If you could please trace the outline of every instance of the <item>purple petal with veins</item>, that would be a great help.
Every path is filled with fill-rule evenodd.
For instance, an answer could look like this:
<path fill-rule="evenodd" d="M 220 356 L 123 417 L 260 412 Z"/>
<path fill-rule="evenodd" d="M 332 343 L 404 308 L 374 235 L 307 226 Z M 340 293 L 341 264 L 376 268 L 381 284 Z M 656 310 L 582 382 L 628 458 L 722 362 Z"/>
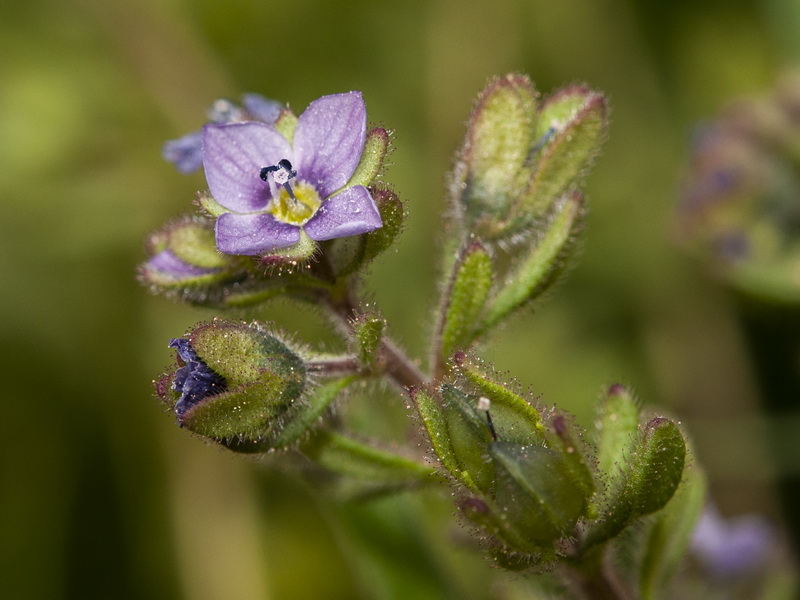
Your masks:
<path fill-rule="evenodd" d="M 296 161 L 292 161 L 298 173 L 298 178 L 312 184 L 317 190 L 321 198 L 325 198 L 346 184 L 360 161 L 366 138 L 366 108 L 360 92 L 350 92 L 321 97 L 311 103 L 298 119 L 293 141 Z"/>
<path fill-rule="evenodd" d="M 304 229 L 309 237 L 317 241 L 321 241 L 366 233 L 382 227 L 382 221 L 376 205 L 369 192 L 364 186 L 353 186 L 333 196 L 324 202 L 315 215 L 305 224 Z"/>
<path fill-rule="evenodd" d="M 253 214 L 245 214 L 225 213 L 218 217 L 215 228 L 216 242 L 218 249 L 226 254 L 245 255 L 258 255 L 274 249 L 288 247 L 300 241 L 300 232 L 297 226 L 279 222 L 270 214 L 261 213 Z"/>
<path fill-rule="evenodd" d="M 263 210 L 271 198 L 270 186 L 258 176 L 262 167 L 275 164 L 282 159 L 294 160 L 290 143 L 270 126 L 257 122 L 245 122 L 225 125 L 206 125 L 203 130 L 203 164 L 207 181 L 211 194 L 218 203 L 231 211 L 245 213 Z"/>

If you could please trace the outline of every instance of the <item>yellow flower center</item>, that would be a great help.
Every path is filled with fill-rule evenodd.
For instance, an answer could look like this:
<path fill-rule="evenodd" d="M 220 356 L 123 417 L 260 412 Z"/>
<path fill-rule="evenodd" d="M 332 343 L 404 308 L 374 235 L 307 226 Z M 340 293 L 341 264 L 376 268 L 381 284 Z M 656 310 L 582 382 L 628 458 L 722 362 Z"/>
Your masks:
<path fill-rule="evenodd" d="M 315 188 L 310 184 L 303 182 L 298 182 L 292 187 L 295 199 L 292 198 L 284 187 L 279 187 L 279 195 L 271 201 L 267 209 L 278 221 L 297 226 L 305 224 L 318 210 L 322 202 Z"/>

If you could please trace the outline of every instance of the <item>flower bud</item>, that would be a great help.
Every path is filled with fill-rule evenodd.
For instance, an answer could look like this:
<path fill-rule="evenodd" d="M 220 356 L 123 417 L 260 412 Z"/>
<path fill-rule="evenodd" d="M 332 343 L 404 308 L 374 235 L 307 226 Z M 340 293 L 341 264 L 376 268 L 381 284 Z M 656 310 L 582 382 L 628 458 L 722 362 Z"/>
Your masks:
<path fill-rule="evenodd" d="M 148 240 L 147 247 L 150 258 L 139 267 L 138 275 L 140 280 L 159 292 L 178 292 L 186 295 L 202 297 L 206 293 L 222 284 L 238 280 L 244 277 L 243 264 L 234 257 L 219 253 L 216 248 L 212 221 L 198 217 L 184 217 L 153 233 Z"/>
<path fill-rule="evenodd" d="M 452 192 L 463 210 L 467 230 L 485 240 L 506 240 L 515 235 L 527 232 L 548 214 L 553 203 L 564 195 L 578 189 L 583 178 L 605 139 L 608 122 L 606 102 L 602 95 L 582 86 L 573 86 L 560 91 L 541 104 L 531 82 L 526 76 L 511 74 L 491 82 L 478 99 L 469 122 L 467 134 L 454 171 Z"/>
<path fill-rule="evenodd" d="M 176 413 L 180 425 L 199 434 L 227 444 L 261 442 L 275 433 L 290 408 L 303 392 L 306 385 L 306 368 L 301 358 L 282 341 L 269 333 L 258 323 L 249 324 L 217 320 L 196 326 L 186 337 L 172 340 L 170 346 L 177 349 L 178 363 L 156 383 L 159 397 Z"/>

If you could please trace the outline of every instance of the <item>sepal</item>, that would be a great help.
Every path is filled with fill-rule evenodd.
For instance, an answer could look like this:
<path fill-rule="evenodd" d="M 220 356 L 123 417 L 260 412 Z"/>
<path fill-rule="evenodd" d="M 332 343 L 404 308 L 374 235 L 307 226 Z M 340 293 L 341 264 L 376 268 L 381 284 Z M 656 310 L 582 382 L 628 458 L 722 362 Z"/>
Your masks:
<path fill-rule="evenodd" d="M 474 482 L 478 489 L 485 493 L 490 490 L 495 478 L 495 468 L 489 456 L 489 447 L 493 441 L 493 435 L 486 412 L 479 409 L 479 399 L 471 398 L 453 386 L 447 384 L 441 387 L 442 398 L 444 403 L 443 410 L 447 426 L 448 436 L 461 473 L 468 473 L 470 480 Z"/>
<path fill-rule="evenodd" d="M 456 264 L 446 293 L 440 324 L 440 360 L 448 357 L 455 351 L 469 348 L 476 335 L 476 323 L 478 323 L 491 288 L 494 274 L 492 260 L 486 249 L 478 242 L 474 242 L 463 249 Z"/>
<path fill-rule="evenodd" d="M 380 173 L 383 167 L 384 161 L 390 149 L 390 134 L 386 129 L 378 127 L 368 131 L 361 159 L 349 181 L 346 187 L 357 185 L 369 186 Z"/>
<path fill-rule="evenodd" d="M 365 313 L 357 316 L 351 323 L 357 346 L 356 350 L 361 363 L 371 369 L 375 368 L 379 359 L 378 351 L 383 340 L 386 323 L 385 319 L 373 313 Z"/>
<path fill-rule="evenodd" d="M 464 144 L 457 161 L 452 183 L 453 191 L 464 210 L 468 229 L 482 237 L 492 238 L 498 235 L 518 194 L 523 190 L 530 175 L 527 165 L 535 127 L 538 95 L 529 79 L 521 75 L 511 74 L 491 81 L 478 98 L 469 122 Z"/>
<path fill-rule="evenodd" d="M 556 201 L 546 221 L 541 227 L 540 237 L 534 242 L 526 253 L 520 253 L 515 256 L 510 269 L 505 277 L 506 285 L 498 290 L 488 302 L 481 327 L 484 331 L 489 329 L 516 310 L 536 299 L 558 280 L 569 264 L 569 259 L 577 244 L 578 234 L 582 228 L 585 205 L 583 194 L 576 189 Z"/>
<path fill-rule="evenodd" d="M 606 138 L 608 126 L 608 108 L 604 96 L 584 86 L 572 86 L 556 93 L 541 104 L 531 82 L 526 76 L 513 74 L 491 81 L 479 97 L 471 115 L 464 143 L 457 157 L 451 181 L 451 195 L 460 211 L 467 234 L 504 247 L 541 233 L 554 204 L 563 196 L 573 196 L 580 188 L 584 177 Z"/>
<path fill-rule="evenodd" d="M 583 543 L 586 549 L 615 537 L 636 519 L 660 510 L 670 501 L 682 479 L 686 456 L 686 443 L 677 425 L 669 419 L 658 417 L 650 420 L 642 430 L 618 478 L 612 479 L 615 486 L 610 492 L 609 498 L 601 508 L 601 519 L 588 528 Z"/>
<path fill-rule="evenodd" d="M 603 95 L 584 86 L 576 86 L 559 91 L 545 102 L 539 115 L 536 134 L 541 147 L 533 165 L 533 175 L 525 192 L 521 194 L 514 208 L 516 216 L 524 221 L 545 215 L 555 200 L 572 188 L 578 186 L 596 157 L 607 136 L 608 121 L 606 100 Z"/>
<path fill-rule="evenodd" d="M 526 446 L 505 442 L 495 442 L 490 448 L 490 454 L 497 470 L 497 477 L 494 503 L 508 529 L 514 530 L 514 538 L 524 540 L 522 547 L 512 544 L 513 549 L 525 552 L 537 552 L 543 547 L 552 547 L 560 538 L 570 535 L 578 521 L 588 513 L 590 496 L 572 478 L 564 475 L 569 469 L 566 455 L 562 452 L 534 444 Z"/>

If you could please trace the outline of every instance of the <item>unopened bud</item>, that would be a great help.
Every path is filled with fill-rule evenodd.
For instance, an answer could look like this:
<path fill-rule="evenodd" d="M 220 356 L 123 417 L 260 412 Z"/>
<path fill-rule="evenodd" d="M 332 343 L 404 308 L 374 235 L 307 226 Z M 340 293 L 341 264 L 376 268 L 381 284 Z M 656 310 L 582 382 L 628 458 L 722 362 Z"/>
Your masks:
<path fill-rule="evenodd" d="M 159 396 L 176 413 L 180 425 L 201 435 L 226 443 L 236 442 L 249 443 L 262 441 L 273 434 L 293 402 L 303 393 L 306 383 L 306 369 L 302 359 L 283 342 L 256 323 L 248 324 L 237 322 L 215 321 L 194 328 L 186 337 L 173 340 L 169 345 L 177 349 L 178 364 L 163 376 L 156 386 Z"/>

